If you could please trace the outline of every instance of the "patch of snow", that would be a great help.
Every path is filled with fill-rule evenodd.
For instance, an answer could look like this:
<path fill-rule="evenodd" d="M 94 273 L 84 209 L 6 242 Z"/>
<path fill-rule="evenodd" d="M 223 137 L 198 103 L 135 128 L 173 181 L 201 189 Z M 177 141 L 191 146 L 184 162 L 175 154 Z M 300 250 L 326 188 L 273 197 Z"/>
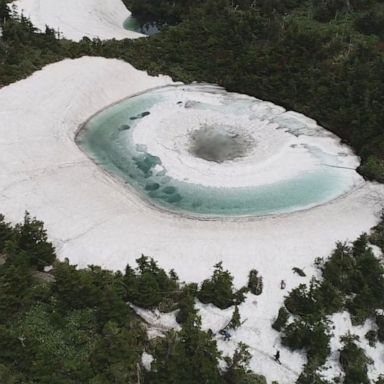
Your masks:
<path fill-rule="evenodd" d="M 370 244 L 370 248 L 372 249 L 373 253 L 377 259 L 383 260 L 384 255 L 383 254 L 380 248 L 377 246 L 373 244 Z"/>
<path fill-rule="evenodd" d="M 47 273 L 53 270 L 53 266 L 51 265 L 49 266 L 45 266 L 43 270 L 45 270 L 43 271 Z"/>
<path fill-rule="evenodd" d="M 157 337 L 162 337 L 167 331 L 172 330 L 180 330 L 180 326 L 176 321 L 176 311 L 171 312 L 167 313 L 163 313 L 158 310 L 147 310 L 130 304 L 130 307 L 135 311 L 138 316 L 142 318 L 147 325 L 147 332 L 150 339 Z"/>
<path fill-rule="evenodd" d="M 232 307 L 222 310 L 215 306 L 211 304 L 203 304 L 196 300 L 196 307 L 199 311 L 199 313 L 202 319 L 202 329 L 206 331 L 210 329 L 215 335 L 222 329 L 226 328 L 231 319 L 234 307 Z"/>
<path fill-rule="evenodd" d="M 151 365 L 154 359 L 153 356 L 145 352 L 142 355 L 142 363 L 144 367 L 147 371 L 150 371 L 151 369 Z"/>
<path fill-rule="evenodd" d="M 282 384 L 291 384 L 295 382 L 306 361 L 304 353 L 293 353 L 281 345 L 280 340 L 280 334 L 271 327 L 274 317 L 277 313 L 270 307 L 270 297 L 267 290 L 259 296 L 248 294 L 245 302 L 238 306 L 242 324 L 237 330 L 229 330 L 231 338 L 228 342 L 217 332 L 227 326 L 231 319 L 234 307 L 222 310 L 210 304 L 206 305 L 198 302 L 197 307 L 202 318 L 202 328 L 205 330 L 211 329 L 214 333 L 217 341 L 219 350 L 223 352 L 224 356 L 232 356 L 239 342 L 247 344 L 252 357 L 250 363 L 250 368 L 256 372 L 265 376 L 269 382 L 275 380 Z M 277 350 L 280 350 L 282 365 L 276 363 L 273 357 Z"/>
<path fill-rule="evenodd" d="M 279 333 L 271 328 L 271 319 L 264 314 L 268 309 L 269 294 L 257 296 L 248 293 L 246 301 L 239 306 L 242 324 L 237 330 L 229 329 L 231 337 L 229 341 L 224 341 L 223 336 L 219 334 L 220 330 L 226 328 L 231 319 L 234 307 L 222 310 L 211 304 L 203 304 L 196 300 L 196 307 L 202 320 L 202 329 L 206 331 L 211 330 L 218 344 L 218 349 L 223 352 L 223 356 L 232 356 L 240 342 L 247 344 L 251 355 L 250 368 L 259 374 L 266 376 L 270 382 L 275 380 L 282 384 L 292 384 L 297 378 L 306 360 L 304 353 L 293 353 L 281 345 Z M 180 325 L 176 324 L 175 316 L 176 312 L 166 313 L 146 310 L 130 305 L 139 316 L 149 325 L 148 332 L 149 338 L 162 337 L 166 331 L 173 329 L 180 330 Z M 273 357 L 278 349 L 281 354 L 281 365 L 277 364 Z"/>
<path fill-rule="evenodd" d="M 6 260 L 6 256 L 2 254 L 0 254 L 0 266 L 5 264 Z"/>
<path fill-rule="evenodd" d="M 72 40 L 79 41 L 85 36 L 89 38 L 112 39 L 138 38 L 145 36 L 141 34 L 123 29 L 123 23 L 131 14 L 126 8 L 121 0 L 67 0 L 63 1 L 51 0 L 18 0 L 12 3 L 16 5 L 19 14 L 22 14 L 30 19 L 33 25 L 44 32 L 46 25 L 61 33 L 63 37 Z"/>

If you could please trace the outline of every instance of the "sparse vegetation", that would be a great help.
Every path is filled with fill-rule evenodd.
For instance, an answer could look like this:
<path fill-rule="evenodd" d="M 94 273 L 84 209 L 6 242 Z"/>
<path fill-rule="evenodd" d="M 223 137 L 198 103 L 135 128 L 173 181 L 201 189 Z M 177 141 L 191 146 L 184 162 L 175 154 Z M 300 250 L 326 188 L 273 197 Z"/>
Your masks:
<path fill-rule="evenodd" d="M 382 263 L 374 255 L 368 243 L 369 236 L 364 234 L 351 244 L 338 243 L 331 256 L 326 260 L 317 260 L 316 265 L 323 277 L 319 280 L 313 278 L 308 286 L 303 284 L 292 290 L 285 300 L 285 307 L 281 308 L 277 319 L 272 326 L 282 332 L 282 342 L 293 350 L 306 350 L 308 362 L 297 383 L 301 384 L 312 383 L 324 383 L 323 379 L 317 374 L 317 368 L 324 364 L 329 353 L 329 343 L 331 332 L 327 319 L 329 315 L 342 311 L 348 311 L 354 324 L 362 324 L 368 319 L 376 320 L 378 331 L 369 331 L 366 336 L 372 346 L 378 340 L 382 343 L 382 329 L 384 329 L 384 316 L 377 312 L 384 304 L 384 269 Z M 369 382 L 366 376 L 366 365 L 369 361 L 363 356 L 363 352 L 354 342 L 350 336 L 343 339 L 345 344 L 340 358 L 346 377 L 344 383 L 362 383 Z M 375 237 L 380 241 L 380 233 L 376 231 Z M 352 354 L 356 360 L 351 360 Z"/>
<path fill-rule="evenodd" d="M 227 327 L 227 328 L 232 329 L 236 329 L 240 327 L 241 325 L 241 319 L 238 307 L 239 306 L 235 305 L 234 311 L 232 315 L 231 319 Z"/>

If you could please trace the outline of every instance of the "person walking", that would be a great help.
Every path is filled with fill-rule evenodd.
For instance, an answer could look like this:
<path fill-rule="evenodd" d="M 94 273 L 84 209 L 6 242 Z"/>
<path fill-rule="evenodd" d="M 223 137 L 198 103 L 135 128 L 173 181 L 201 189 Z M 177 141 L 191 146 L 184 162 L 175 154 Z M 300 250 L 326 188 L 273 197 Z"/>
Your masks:
<path fill-rule="evenodd" d="M 274 354 L 274 359 L 277 363 L 281 364 L 280 357 L 280 352 L 278 349 L 275 355 Z"/>
<path fill-rule="evenodd" d="M 227 330 L 223 329 L 219 331 L 219 335 L 220 333 L 223 337 L 224 342 L 225 341 L 229 341 L 231 337 L 230 333 Z"/>
<path fill-rule="evenodd" d="M 224 341 L 229 341 L 231 337 L 230 333 L 229 332 L 225 330 L 223 335 L 224 337 Z"/>

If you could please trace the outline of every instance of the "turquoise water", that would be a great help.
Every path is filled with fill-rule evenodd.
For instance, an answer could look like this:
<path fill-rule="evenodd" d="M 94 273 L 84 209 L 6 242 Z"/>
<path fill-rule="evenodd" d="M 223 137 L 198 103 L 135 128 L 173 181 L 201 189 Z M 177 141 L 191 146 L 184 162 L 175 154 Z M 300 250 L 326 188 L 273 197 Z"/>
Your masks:
<path fill-rule="evenodd" d="M 104 110 L 89 120 L 77 138 L 77 142 L 96 163 L 118 179 L 136 189 L 139 195 L 160 207 L 175 212 L 206 216 L 240 216 L 247 215 L 260 216 L 294 211 L 317 205 L 333 199 L 350 189 L 351 185 L 351 170 L 335 168 L 325 166 L 310 172 L 304 173 L 296 177 L 271 184 L 255 187 L 236 187 L 226 188 L 206 186 L 173 179 L 169 177 L 166 170 L 158 171 L 161 159 L 148 152 L 145 146 L 132 144 L 132 132 L 141 127 L 137 124 L 149 115 L 152 107 L 168 99 L 175 92 L 177 87 L 168 87 L 148 92 L 125 100 Z M 242 104 L 251 102 L 247 100 L 235 100 L 233 105 L 221 106 L 206 100 L 192 107 L 197 109 L 212 109 L 217 110 L 228 108 L 233 110 L 235 104 L 243 114 L 246 109 Z M 316 153 L 317 147 L 313 154 L 329 161 L 332 156 L 328 154 Z M 199 87 L 197 93 L 205 88 Z M 207 92 L 214 92 L 207 87 Z"/>
<path fill-rule="evenodd" d="M 123 27 L 127 30 L 144 34 L 148 36 L 150 36 L 159 33 L 160 31 L 156 23 L 147 23 L 143 25 L 141 25 L 137 19 L 132 16 L 131 16 L 127 18 L 123 24 Z"/>

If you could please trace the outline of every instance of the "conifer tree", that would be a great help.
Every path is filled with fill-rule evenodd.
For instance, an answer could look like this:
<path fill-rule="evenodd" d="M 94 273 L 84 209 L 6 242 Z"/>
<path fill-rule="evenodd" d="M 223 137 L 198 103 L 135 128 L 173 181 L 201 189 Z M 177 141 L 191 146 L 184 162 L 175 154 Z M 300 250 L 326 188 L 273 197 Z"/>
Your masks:
<path fill-rule="evenodd" d="M 248 368 L 251 355 L 248 350 L 248 346 L 243 343 L 239 343 L 232 357 L 228 356 L 225 357 L 224 360 L 226 364 L 223 374 L 224 384 L 267 384 L 266 378 L 264 376 L 251 372 Z"/>
<path fill-rule="evenodd" d="M 157 344 L 153 354 L 154 358 L 152 365 L 152 370 L 148 374 L 148 382 L 159 384 L 199 384 L 203 383 L 218 384 L 222 383 L 218 367 L 218 363 L 220 356 L 216 343 L 213 339 L 211 334 L 201 330 L 201 320 L 199 316 L 190 316 L 185 322 L 180 332 L 171 331 Z"/>
<path fill-rule="evenodd" d="M 17 224 L 15 227 L 14 233 L 11 239 L 12 243 L 5 251 L 11 256 L 16 256 L 20 254 L 23 254 L 28 263 L 41 271 L 46 266 L 50 265 L 56 260 L 55 250 L 51 242 L 48 241 L 48 237 L 43 222 L 31 217 L 29 213 L 25 212 L 24 220 L 22 224 Z"/>
<path fill-rule="evenodd" d="M 249 272 L 248 285 L 248 287 L 251 293 L 255 295 L 259 295 L 262 293 L 263 287 L 263 280 L 261 276 L 258 276 L 258 271 L 254 269 Z"/>
<path fill-rule="evenodd" d="M 214 266 L 214 271 L 211 279 L 204 280 L 198 293 L 198 299 L 203 303 L 211 303 L 222 309 L 228 308 L 233 305 L 236 298 L 234 291 L 233 282 L 233 278 L 229 271 L 223 269 L 222 261 Z"/>
<path fill-rule="evenodd" d="M 0 253 L 2 253 L 3 252 L 5 247 L 6 241 L 10 239 L 13 233 L 13 230 L 9 223 L 5 222 L 4 217 L 4 216 L 0 214 Z"/>
<path fill-rule="evenodd" d="M 143 342 L 147 339 L 145 331 L 137 321 L 133 326 L 118 326 L 115 322 L 111 321 L 106 323 L 102 331 L 102 337 L 96 341 L 94 350 L 90 358 L 93 369 L 96 373 L 96 377 L 92 381 L 92 383 L 114 383 L 121 384 L 138 382 L 138 377 L 137 366 L 140 362 Z"/>
<path fill-rule="evenodd" d="M 158 267 L 157 263 L 151 258 L 142 255 L 139 259 L 136 260 L 138 266 L 135 271 L 128 265 L 126 268 L 125 274 L 123 277 L 123 283 L 125 287 L 126 300 L 140 307 L 151 309 L 159 306 L 163 302 L 169 301 L 172 303 L 179 289 L 178 277 L 174 271 L 170 271 L 169 275 L 164 269 Z"/>
<path fill-rule="evenodd" d="M 232 317 L 227 327 L 231 329 L 236 329 L 240 327 L 241 325 L 241 319 L 238 307 L 236 304 L 234 310 Z"/>
<path fill-rule="evenodd" d="M 359 340 L 358 336 L 348 334 L 340 338 L 344 345 L 340 353 L 339 361 L 345 373 L 345 377 L 344 382 L 350 384 L 371 384 L 367 374 L 368 372 L 367 364 L 373 363 L 370 359 L 368 359 L 363 349 L 359 347 L 355 342 Z"/>
<path fill-rule="evenodd" d="M 195 292 L 197 287 L 192 283 L 184 288 L 178 302 L 178 311 L 176 316 L 176 320 L 180 325 L 187 321 L 190 317 L 194 318 L 197 314 L 197 310 L 195 308 Z"/>
<path fill-rule="evenodd" d="M 5 0 L 0 0 L 0 25 L 4 24 L 4 22 L 10 19 L 10 10 L 7 4 L 7 1 Z"/>
<path fill-rule="evenodd" d="M 274 322 L 273 321 L 272 328 L 273 328 L 278 331 L 281 331 L 285 326 L 286 325 L 289 318 L 289 314 L 287 310 L 286 310 L 284 306 L 280 307 L 278 315 L 278 316 Z"/>

